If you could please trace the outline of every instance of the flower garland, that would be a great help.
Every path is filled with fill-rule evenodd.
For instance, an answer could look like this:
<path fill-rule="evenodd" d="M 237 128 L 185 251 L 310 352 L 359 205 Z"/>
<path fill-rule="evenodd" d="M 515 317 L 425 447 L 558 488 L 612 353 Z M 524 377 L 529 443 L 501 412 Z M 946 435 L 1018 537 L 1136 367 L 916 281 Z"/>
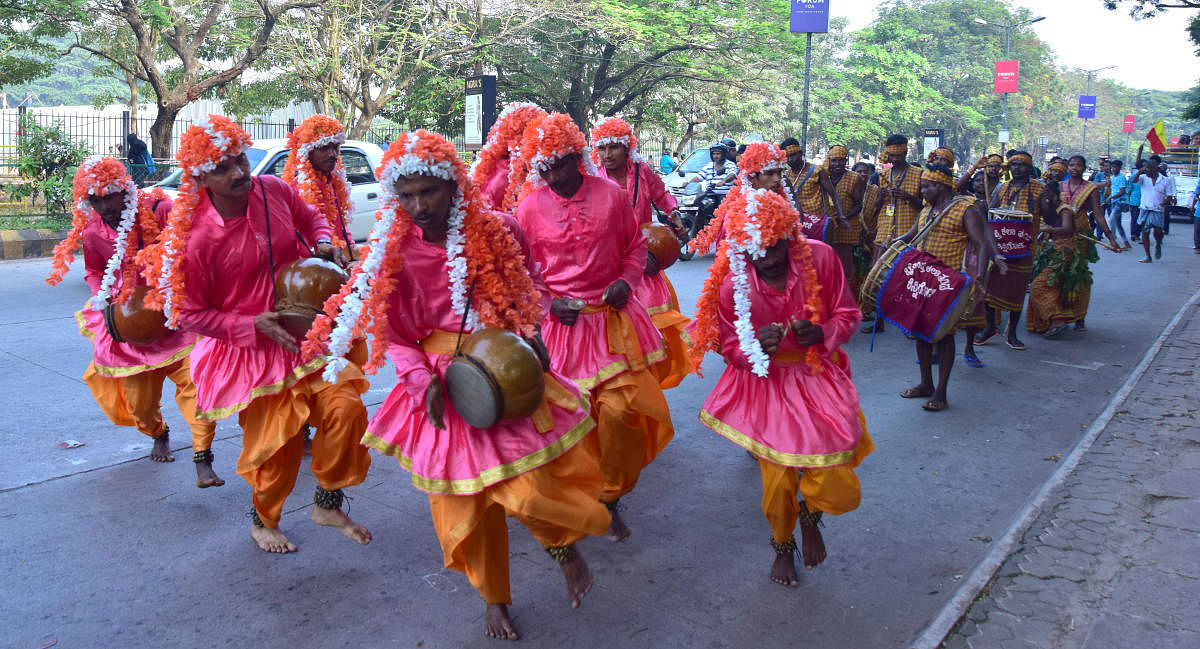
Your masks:
<path fill-rule="evenodd" d="M 342 124 L 332 117 L 319 114 L 308 118 L 288 136 L 289 154 L 282 177 L 285 182 L 296 185 L 303 199 L 320 210 L 333 232 L 343 235 L 352 218 L 353 210 L 344 163 L 339 155 L 328 183 L 321 180 L 322 174 L 312 167 L 309 157 L 312 150 L 334 144 L 343 145 L 346 140 L 345 130 Z M 334 246 L 345 249 L 348 245 L 342 236 L 334 236 L 332 242 Z"/>
<path fill-rule="evenodd" d="M 530 103 L 514 103 L 508 105 L 500 114 L 491 129 L 486 143 L 479 153 L 476 161 L 470 170 L 474 186 L 481 189 L 486 187 L 494 171 L 501 160 L 509 159 L 508 185 L 505 192 L 505 197 L 502 205 L 493 205 L 492 208 L 511 212 L 515 206 L 516 191 L 524 181 L 529 169 L 523 169 L 521 163 L 520 146 L 527 125 L 531 122 L 545 117 L 548 113 L 537 105 Z"/>
<path fill-rule="evenodd" d="M 199 177 L 213 170 L 225 159 L 238 156 L 252 144 L 251 136 L 229 117 L 209 114 L 207 120 L 189 127 L 182 137 L 177 157 L 183 172 L 177 197 L 169 216 L 167 228 L 157 242 L 138 253 L 137 261 L 143 268 L 143 275 L 152 288 L 145 301 L 147 306 L 161 309 L 166 317 L 168 327 L 176 330 L 179 326 L 179 308 L 186 293 L 184 264 L 186 256 L 186 248 L 192 223 L 192 215 L 202 196 L 198 183 Z"/>
<path fill-rule="evenodd" d="M 114 241 L 114 251 L 107 263 L 99 289 L 90 301 L 92 309 L 101 310 L 108 304 L 117 275 L 118 270 L 123 268 L 127 250 L 137 250 L 137 233 L 134 228 L 138 216 L 139 194 L 135 183 L 129 178 L 123 190 L 125 194 L 124 207 L 121 213 Z M 92 209 L 89 203 L 88 208 Z"/>
<path fill-rule="evenodd" d="M 303 345 L 306 356 L 327 355 L 326 378 L 334 377 L 347 362 L 343 357 L 353 337 L 369 330 L 372 339 L 370 359 L 363 370 L 373 374 L 385 359 L 389 298 L 397 283 L 395 278 L 402 268 L 404 240 L 411 235 L 412 221 L 395 194 L 395 182 L 403 176 L 426 175 L 457 183 L 458 189 L 448 217 L 446 268 L 453 311 L 460 316 L 467 308 L 469 328 L 500 327 L 531 335 L 544 314 L 519 246 L 499 216 L 483 208 L 482 197 L 470 180 L 468 170 L 451 144 L 441 136 L 423 131 L 403 134 L 390 146 L 378 171 L 385 197 L 360 264 L 338 294 L 328 299 Z M 466 302 L 470 284 L 475 285 L 471 306 Z"/>
<path fill-rule="evenodd" d="M 767 377 L 770 362 L 759 342 L 751 318 L 750 280 L 747 270 L 747 258 L 757 259 L 765 255 L 766 249 L 783 239 L 791 239 L 789 251 L 799 263 L 804 275 L 805 304 L 801 318 L 816 323 L 820 323 L 823 310 L 819 278 L 812 260 L 811 250 L 799 227 L 799 215 L 784 196 L 767 190 L 752 190 L 741 195 L 727 197 L 724 202 L 728 205 L 726 238 L 718 243 L 717 257 L 705 281 L 696 309 L 693 345 L 689 352 L 698 373 L 706 351 L 719 349 L 719 313 L 721 287 L 726 277 L 730 277 L 733 288 L 735 320 L 734 326 L 741 349 L 756 376 Z M 821 356 L 816 346 L 809 346 L 806 353 L 806 364 L 814 373 L 821 370 Z"/>
<path fill-rule="evenodd" d="M 551 113 L 545 117 L 530 123 L 525 131 L 520 149 L 523 168 L 527 170 L 525 180 L 517 199 L 518 203 L 530 194 L 547 185 L 541 176 L 541 172 L 546 171 L 560 159 L 569 155 L 580 155 L 579 170 L 584 176 L 595 176 L 598 172 L 595 164 L 592 159 L 591 150 L 582 132 L 569 116 L 563 113 Z"/>

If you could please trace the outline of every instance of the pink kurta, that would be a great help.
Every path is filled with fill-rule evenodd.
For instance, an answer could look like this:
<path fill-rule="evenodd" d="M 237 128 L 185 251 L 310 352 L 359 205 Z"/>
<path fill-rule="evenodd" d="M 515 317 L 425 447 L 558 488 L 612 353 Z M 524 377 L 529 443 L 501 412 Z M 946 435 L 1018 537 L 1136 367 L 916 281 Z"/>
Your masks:
<path fill-rule="evenodd" d="M 719 311 L 721 351 L 728 365 L 706 401 L 700 416 L 701 421 L 718 433 L 759 456 L 781 465 L 796 467 L 827 467 L 850 463 L 863 432 L 858 395 L 849 375 L 841 345 L 848 341 L 862 318 L 846 283 L 836 253 L 825 243 L 809 241 L 825 307 L 819 318 L 825 341 L 817 345 L 821 363 L 821 371 L 813 373 L 803 358 L 807 349 L 799 347 L 789 332 L 770 362 L 768 377 L 755 376 L 736 338 L 733 279 L 727 276 L 722 285 Z M 751 298 L 751 320 L 754 332 L 771 323 L 783 323 L 803 317 L 806 297 L 801 268 L 793 250 L 784 294 L 760 281 L 752 265 L 747 264 Z"/>
<path fill-rule="evenodd" d="M 546 379 L 557 381 L 570 396 L 571 405 L 549 403 L 553 428 L 542 434 L 530 418 L 504 421 L 487 430 L 474 429 L 462 419 L 448 399 L 444 417 L 445 429 L 435 429 L 426 416 L 424 395 L 434 372 L 442 376 L 452 357 L 423 349 L 420 342 L 436 331 L 457 332 L 463 319 L 452 311 L 444 248 L 423 240 L 420 228 L 414 225 L 402 245 L 403 267 L 395 277 L 397 284 L 389 303 L 388 355 L 395 367 L 399 381 L 374 416 L 363 439 L 363 444 L 396 457 L 411 474 L 413 486 L 430 493 L 453 495 L 478 493 L 491 485 L 542 466 L 566 452 L 595 427 L 589 413 L 589 399 L 568 378 L 551 370 Z M 501 215 L 525 251 L 528 246 L 514 218 Z M 538 288 L 545 288 L 528 258 L 526 263 Z"/>
<path fill-rule="evenodd" d="M 489 176 L 481 189 L 484 198 L 492 209 L 501 210 L 503 206 L 506 191 L 509 184 L 510 162 L 508 158 L 503 158 L 497 161 Z"/>
<path fill-rule="evenodd" d="M 173 364 L 189 354 L 195 339 L 194 334 L 181 331 L 173 332 L 152 345 L 135 345 L 113 341 L 105 326 L 103 311 L 94 309 L 89 302 L 75 315 L 80 334 L 93 341 L 93 362 L 97 375 L 116 378 L 133 375 Z M 85 266 L 85 280 L 94 295 L 99 291 L 108 262 L 115 251 L 116 231 L 96 215 L 87 223 L 81 234 Z M 170 200 L 162 200 L 155 210 L 161 228 L 164 224 L 172 204 Z M 119 295 L 122 285 L 123 270 L 118 269 L 111 292 L 113 296 Z M 132 263 L 135 251 L 128 251 L 123 261 L 126 265 Z M 143 241 L 144 246 L 152 241 Z"/>
<path fill-rule="evenodd" d="M 546 186 L 531 194 L 518 205 L 516 218 L 527 234 L 533 258 L 540 266 L 550 294 L 554 297 L 581 298 L 591 307 L 580 314 L 574 326 L 565 326 L 549 313 L 543 323 L 543 333 L 555 370 L 567 376 L 586 390 L 633 368 L 638 369 L 664 359 L 663 340 L 637 296 L 644 274 L 647 250 L 646 240 L 632 211 L 629 195 L 612 182 L 593 176 L 585 176 L 579 190 L 570 198 L 561 197 Z M 625 309 L 618 312 L 603 306 L 603 293 L 616 279 L 624 279 L 633 291 Z M 609 341 L 609 321 L 623 322 L 630 335 L 627 341 L 616 335 Z"/>
<path fill-rule="evenodd" d="M 254 316 L 274 309 L 272 251 L 275 273 L 291 262 L 311 254 L 297 233 L 312 247 L 318 239 L 331 237 L 326 219 L 306 203 L 292 187 L 270 175 L 253 179 L 246 216 L 224 220 L 203 192 L 192 216 L 192 224 L 186 250 L 185 277 L 186 293 L 180 315 L 182 329 L 200 334 L 191 357 L 191 374 L 197 386 L 197 412 L 200 419 L 214 421 L 243 410 L 257 396 L 280 393 L 324 365 L 323 356 L 304 364 L 300 354 L 287 351 L 255 329 Z M 262 189 L 265 185 L 268 210 L 264 210 Z M 343 373 L 358 371 L 352 363 Z M 269 216 L 270 243 L 269 247 L 267 212 Z"/>
<path fill-rule="evenodd" d="M 660 177 L 644 162 L 636 163 L 631 159 L 627 159 L 626 168 L 626 184 L 624 188 L 631 197 L 632 208 L 639 225 L 646 225 L 653 221 L 653 205 L 669 214 L 677 209 L 677 200 L 666 188 Z M 641 286 L 636 290 L 636 296 L 652 316 L 671 310 L 679 311 L 678 305 L 674 304 L 673 293 L 667 286 L 668 279 L 660 272 L 653 275 L 644 275 Z M 609 178 L 607 170 L 601 165 L 598 175 L 603 178 Z"/>

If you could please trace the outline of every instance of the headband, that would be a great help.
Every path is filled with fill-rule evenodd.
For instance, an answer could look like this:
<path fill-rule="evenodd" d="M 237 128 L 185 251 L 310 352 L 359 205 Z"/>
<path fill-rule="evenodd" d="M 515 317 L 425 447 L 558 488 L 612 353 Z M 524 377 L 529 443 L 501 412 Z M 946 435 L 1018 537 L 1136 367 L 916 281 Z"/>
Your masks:
<path fill-rule="evenodd" d="M 908 146 L 906 142 L 905 144 L 901 144 L 885 145 L 885 151 L 890 154 L 907 155 L 908 151 Z"/>
<path fill-rule="evenodd" d="M 849 158 L 849 152 L 846 147 L 839 145 L 835 145 L 828 150 L 827 159 L 842 158 Z"/>
<path fill-rule="evenodd" d="M 799 145 L 789 145 L 784 148 L 784 152 L 788 155 L 799 153 L 803 153 L 803 148 Z"/>
<path fill-rule="evenodd" d="M 1061 162 L 1056 161 L 1047 166 L 1047 170 L 1060 169 L 1058 170 L 1067 171 L 1067 166 Z"/>
<path fill-rule="evenodd" d="M 987 161 L 990 162 L 994 160 L 1003 164 L 1003 157 L 998 154 L 989 154 L 986 158 Z"/>
<path fill-rule="evenodd" d="M 948 159 L 952 163 L 956 160 L 953 152 L 949 149 L 944 147 L 938 147 L 929 155 L 929 159 L 939 155 Z"/>
<path fill-rule="evenodd" d="M 929 169 L 925 169 L 922 173 L 921 180 L 931 180 L 942 184 L 953 189 L 955 185 L 954 178 L 950 175 L 939 170 Z"/>
<path fill-rule="evenodd" d="M 1032 165 L 1033 163 L 1032 157 L 1029 154 L 1019 153 L 1015 154 L 1009 158 L 1009 163 L 1021 162 Z"/>

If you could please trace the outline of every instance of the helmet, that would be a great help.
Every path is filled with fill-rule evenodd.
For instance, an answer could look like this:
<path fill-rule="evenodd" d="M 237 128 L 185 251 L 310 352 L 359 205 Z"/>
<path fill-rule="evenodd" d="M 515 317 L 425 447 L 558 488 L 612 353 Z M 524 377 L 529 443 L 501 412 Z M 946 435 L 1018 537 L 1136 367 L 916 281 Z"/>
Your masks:
<path fill-rule="evenodd" d="M 731 138 L 727 137 L 721 139 L 720 142 L 726 149 L 729 153 L 731 157 L 735 154 L 737 149 L 737 145 L 736 141 Z"/>

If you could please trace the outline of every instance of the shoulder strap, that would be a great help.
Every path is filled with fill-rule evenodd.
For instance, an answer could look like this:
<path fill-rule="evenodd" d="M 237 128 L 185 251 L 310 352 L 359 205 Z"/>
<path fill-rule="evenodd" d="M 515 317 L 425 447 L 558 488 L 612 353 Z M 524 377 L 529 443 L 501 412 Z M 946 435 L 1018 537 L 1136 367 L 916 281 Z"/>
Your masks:
<path fill-rule="evenodd" d="M 973 203 L 975 199 L 971 197 L 959 195 L 953 198 L 951 202 L 924 226 L 917 234 L 909 245 L 915 247 L 924 242 L 931 234 L 943 217 L 950 213 L 953 208 L 959 204 L 965 202 L 969 202 Z M 931 211 L 933 206 L 930 206 Z"/>

